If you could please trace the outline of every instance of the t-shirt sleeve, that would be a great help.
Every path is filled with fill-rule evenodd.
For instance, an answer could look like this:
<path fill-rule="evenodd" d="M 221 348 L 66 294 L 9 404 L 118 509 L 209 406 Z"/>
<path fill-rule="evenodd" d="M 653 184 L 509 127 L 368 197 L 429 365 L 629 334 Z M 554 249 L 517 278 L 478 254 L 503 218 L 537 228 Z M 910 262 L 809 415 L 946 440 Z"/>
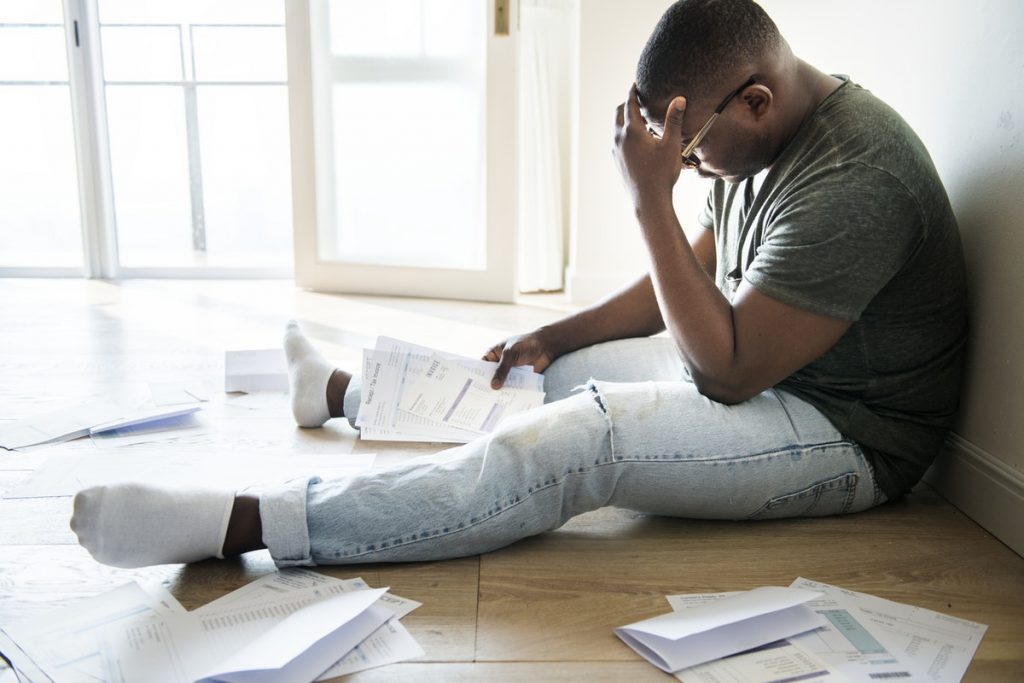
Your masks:
<path fill-rule="evenodd" d="M 753 261 L 744 273 L 745 279 L 759 291 L 790 305 L 838 319 L 857 320 L 870 302 L 902 268 L 921 240 L 923 227 L 920 209 L 904 185 L 886 172 L 860 164 L 833 167 L 809 180 L 776 205 L 775 214 L 769 218 L 767 233 Z"/>
<path fill-rule="evenodd" d="M 698 217 L 699 222 L 706 230 L 714 230 L 714 190 L 712 189 L 708 194 L 704 207 Z"/>

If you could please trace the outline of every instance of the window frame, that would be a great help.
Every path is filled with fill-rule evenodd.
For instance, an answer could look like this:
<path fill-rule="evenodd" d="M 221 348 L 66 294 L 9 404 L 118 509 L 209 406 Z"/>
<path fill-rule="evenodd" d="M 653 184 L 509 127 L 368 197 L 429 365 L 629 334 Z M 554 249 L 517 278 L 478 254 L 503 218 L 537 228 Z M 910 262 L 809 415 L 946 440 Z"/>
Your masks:
<path fill-rule="evenodd" d="M 18 266 L 0 265 L 0 277 L 84 277 L 94 279 L 165 278 L 198 279 L 287 279 L 293 277 L 293 266 L 125 266 L 121 264 L 117 244 L 117 232 L 107 115 L 98 5 L 97 0 L 61 0 L 64 19 L 64 29 L 76 162 L 83 256 L 83 267 L 47 266 Z M 193 75 L 183 74 L 182 85 L 187 99 L 191 87 L 193 100 L 197 84 Z M 189 127 L 189 149 L 198 145 L 198 129 L 194 120 Z M 260 85 L 288 86 L 287 81 L 261 82 Z M 243 21 L 238 26 L 252 26 Z"/>

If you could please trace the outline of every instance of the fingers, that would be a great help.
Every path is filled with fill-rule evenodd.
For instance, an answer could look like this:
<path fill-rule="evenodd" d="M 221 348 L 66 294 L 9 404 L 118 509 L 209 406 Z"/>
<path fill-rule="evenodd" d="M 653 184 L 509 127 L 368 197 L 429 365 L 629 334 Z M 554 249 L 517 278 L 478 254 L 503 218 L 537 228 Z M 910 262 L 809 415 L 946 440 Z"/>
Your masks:
<path fill-rule="evenodd" d="M 503 386 L 511 368 L 514 364 L 514 359 L 519 355 L 507 348 L 503 352 L 500 359 L 491 382 L 492 389 L 498 390 Z"/>
<path fill-rule="evenodd" d="M 628 95 L 626 101 L 618 106 L 616 112 L 616 131 L 621 134 L 627 128 L 632 126 L 639 125 L 646 131 L 646 122 L 640 109 L 635 82 L 631 87 Z"/>
<path fill-rule="evenodd" d="M 670 140 L 674 143 L 682 140 L 682 124 L 686 108 L 686 99 L 680 96 L 673 99 L 669 104 L 666 113 L 664 126 L 663 139 Z M 679 144 L 674 144 L 675 147 L 679 147 Z"/>
<path fill-rule="evenodd" d="M 641 111 L 635 82 L 631 87 L 626 102 L 626 107 L 625 122 L 627 126 L 640 125 L 646 130 L 646 121 Z"/>
<path fill-rule="evenodd" d="M 512 365 L 512 359 L 518 357 L 518 352 L 512 350 L 515 345 L 509 343 L 514 340 L 510 339 L 499 343 L 494 346 L 483 356 L 483 360 L 491 362 L 496 362 L 499 364 L 492 378 L 491 385 L 493 389 L 499 389 L 503 386 Z"/>

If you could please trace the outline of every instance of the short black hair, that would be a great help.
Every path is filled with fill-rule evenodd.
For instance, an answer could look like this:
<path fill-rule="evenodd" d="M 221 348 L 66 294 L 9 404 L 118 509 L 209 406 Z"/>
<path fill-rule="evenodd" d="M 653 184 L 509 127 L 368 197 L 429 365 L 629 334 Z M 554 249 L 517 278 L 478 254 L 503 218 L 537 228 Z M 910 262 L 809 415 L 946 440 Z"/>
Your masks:
<path fill-rule="evenodd" d="M 638 95 L 644 103 L 660 103 L 680 94 L 692 100 L 700 100 L 726 88 L 722 80 L 747 64 L 755 62 L 762 56 L 777 50 L 784 41 L 776 25 L 763 9 L 751 0 L 678 0 L 665 12 L 647 42 L 639 59 L 636 77 Z M 728 83 L 729 88 L 737 87 L 739 83 Z"/>

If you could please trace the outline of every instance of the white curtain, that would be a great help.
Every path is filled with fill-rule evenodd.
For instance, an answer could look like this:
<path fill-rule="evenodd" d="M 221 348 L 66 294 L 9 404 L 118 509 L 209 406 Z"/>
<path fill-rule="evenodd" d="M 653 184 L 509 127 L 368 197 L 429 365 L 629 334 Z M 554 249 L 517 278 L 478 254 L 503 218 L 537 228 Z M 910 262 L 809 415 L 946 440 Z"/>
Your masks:
<path fill-rule="evenodd" d="M 573 0 L 523 0 L 520 6 L 519 101 L 518 241 L 518 280 L 520 292 L 563 290 L 569 198 L 569 154 L 570 76 Z"/>

